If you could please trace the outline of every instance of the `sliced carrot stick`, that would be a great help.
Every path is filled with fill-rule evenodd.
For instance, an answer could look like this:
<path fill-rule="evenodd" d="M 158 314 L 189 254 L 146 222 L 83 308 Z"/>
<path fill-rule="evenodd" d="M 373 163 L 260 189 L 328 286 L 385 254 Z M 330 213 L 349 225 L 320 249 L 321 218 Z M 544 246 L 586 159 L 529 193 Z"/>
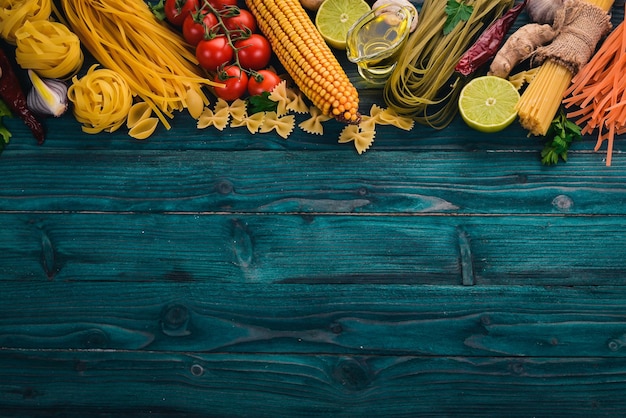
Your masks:
<path fill-rule="evenodd" d="M 593 150 L 598 151 L 606 141 L 607 146 L 606 157 L 606 165 L 610 166 L 612 162 L 613 147 L 616 136 L 626 133 L 626 84 L 623 80 L 623 75 L 626 71 L 626 32 L 623 21 L 608 35 L 592 58 L 572 79 L 571 85 L 567 89 L 562 103 L 568 109 L 567 116 L 573 119 L 576 124 L 581 127 L 581 133 L 586 136 L 597 130 L 597 141 Z M 578 109 L 571 109 L 574 105 Z"/>

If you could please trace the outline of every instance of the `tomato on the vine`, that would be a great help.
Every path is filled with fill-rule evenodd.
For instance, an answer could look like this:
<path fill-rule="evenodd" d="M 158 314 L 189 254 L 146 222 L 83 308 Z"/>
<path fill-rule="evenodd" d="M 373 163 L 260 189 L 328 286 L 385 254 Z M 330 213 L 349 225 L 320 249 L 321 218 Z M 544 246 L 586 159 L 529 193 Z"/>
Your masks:
<path fill-rule="evenodd" d="M 208 3 L 218 11 L 223 9 L 227 6 L 237 6 L 237 0 L 208 0 Z"/>
<path fill-rule="evenodd" d="M 246 38 L 237 40 L 234 44 L 240 65 L 246 69 L 258 70 L 267 67 L 271 58 L 272 50 L 269 41 L 262 34 L 253 34 Z"/>
<path fill-rule="evenodd" d="M 196 11 L 187 16 L 184 21 L 182 27 L 182 34 L 186 42 L 195 47 L 199 42 L 205 38 L 205 33 L 218 24 L 218 19 L 213 13 L 202 11 Z"/>
<path fill-rule="evenodd" d="M 257 31 L 257 23 L 255 18 L 252 13 L 245 9 L 239 9 L 239 13 L 235 15 L 231 16 L 227 16 L 222 19 L 226 28 L 231 31 L 246 31 L 246 29 L 253 33 Z"/>
<path fill-rule="evenodd" d="M 200 0 L 166 0 L 164 6 L 164 11 L 167 21 L 173 25 L 178 27 L 182 26 L 184 21 L 187 16 L 200 8 Z"/>
<path fill-rule="evenodd" d="M 265 92 L 271 92 L 282 80 L 275 72 L 270 70 L 265 69 L 257 71 L 257 73 L 249 77 L 248 86 L 248 92 L 250 96 L 259 95 Z"/>
<path fill-rule="evenodd" d="M 248 75 L 237 66 L 233 65 L 226 67 L 218 72 L 214 78 L 214 82 L 223 83 L 225 87 L 214 87 L 214 90 L 217 97 L 227 101 L 232 101 L 242 97 L 247 93 L 248 79 Z"/>
<path fill-rule="evenodd" d="M 234 52 L 226 36 L 220 35 L 210 39 L 204 39 L 199 42 L 196 47 L 196 57 L 201 67 L 209 71 L 216 71 L 221 66 L 230 62 L 233 58 Z"/>

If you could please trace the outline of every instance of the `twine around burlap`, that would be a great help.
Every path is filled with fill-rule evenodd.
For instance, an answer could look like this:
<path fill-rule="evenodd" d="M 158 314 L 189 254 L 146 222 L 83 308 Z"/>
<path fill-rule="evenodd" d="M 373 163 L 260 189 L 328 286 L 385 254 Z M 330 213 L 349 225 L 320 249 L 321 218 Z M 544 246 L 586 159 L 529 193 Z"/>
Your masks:
<path fill-rule="evenodd" d="M 568 69 L 572 74 L 576 74 L 591 58 L 600 39 L 606 35 L 612 27 L 608 13 L 596 6 L 585 1 L 577 0 L 566 0 L 562 9 L 557 14 L 554 25 L 560 31 L 551 43 L 536 50 L 533 59 L 534 63 L 541 64 L 547 60 L 552 60 Z"/>

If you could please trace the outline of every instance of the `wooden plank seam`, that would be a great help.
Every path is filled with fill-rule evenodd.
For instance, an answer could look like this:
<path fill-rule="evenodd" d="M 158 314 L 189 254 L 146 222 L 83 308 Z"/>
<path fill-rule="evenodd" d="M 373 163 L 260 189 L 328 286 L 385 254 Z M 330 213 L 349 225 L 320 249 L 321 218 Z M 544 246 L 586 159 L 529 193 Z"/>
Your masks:
<path fill-rule="evenodd" d="M 471 247 L 471 243 L 469 235 L 464 229 L 458 228 L 457 230 L 459 247 L 462 281 L 463 286 L 474 286 L 476 283 L 472 258 L 473 258 Z"/>

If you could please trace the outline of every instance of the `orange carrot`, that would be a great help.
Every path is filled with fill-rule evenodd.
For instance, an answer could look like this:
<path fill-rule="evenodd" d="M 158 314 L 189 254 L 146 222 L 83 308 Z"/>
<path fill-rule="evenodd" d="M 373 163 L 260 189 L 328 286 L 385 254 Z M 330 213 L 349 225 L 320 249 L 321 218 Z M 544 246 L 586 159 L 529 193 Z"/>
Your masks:
<path fill-rule="evenodd" d="M 572 118 L 577 125 L 581 127 L 582 134 L 586 135 L 597 131 L 597 140 L 594 150 L 598 151 L 606 140 L 607 146 L 606 165 L 611 166 L 613 146 L 616 135 L 620 135 L 626 132 L 626 82 L 622 79 L 626 71 L 626 32 L 623 21 L 609 34 L 593 57 L 572 79 L 571 85 L 565 92 L 563 103 L 566 108 L 578 107 L 568 111 L 567 117 Z"/>

